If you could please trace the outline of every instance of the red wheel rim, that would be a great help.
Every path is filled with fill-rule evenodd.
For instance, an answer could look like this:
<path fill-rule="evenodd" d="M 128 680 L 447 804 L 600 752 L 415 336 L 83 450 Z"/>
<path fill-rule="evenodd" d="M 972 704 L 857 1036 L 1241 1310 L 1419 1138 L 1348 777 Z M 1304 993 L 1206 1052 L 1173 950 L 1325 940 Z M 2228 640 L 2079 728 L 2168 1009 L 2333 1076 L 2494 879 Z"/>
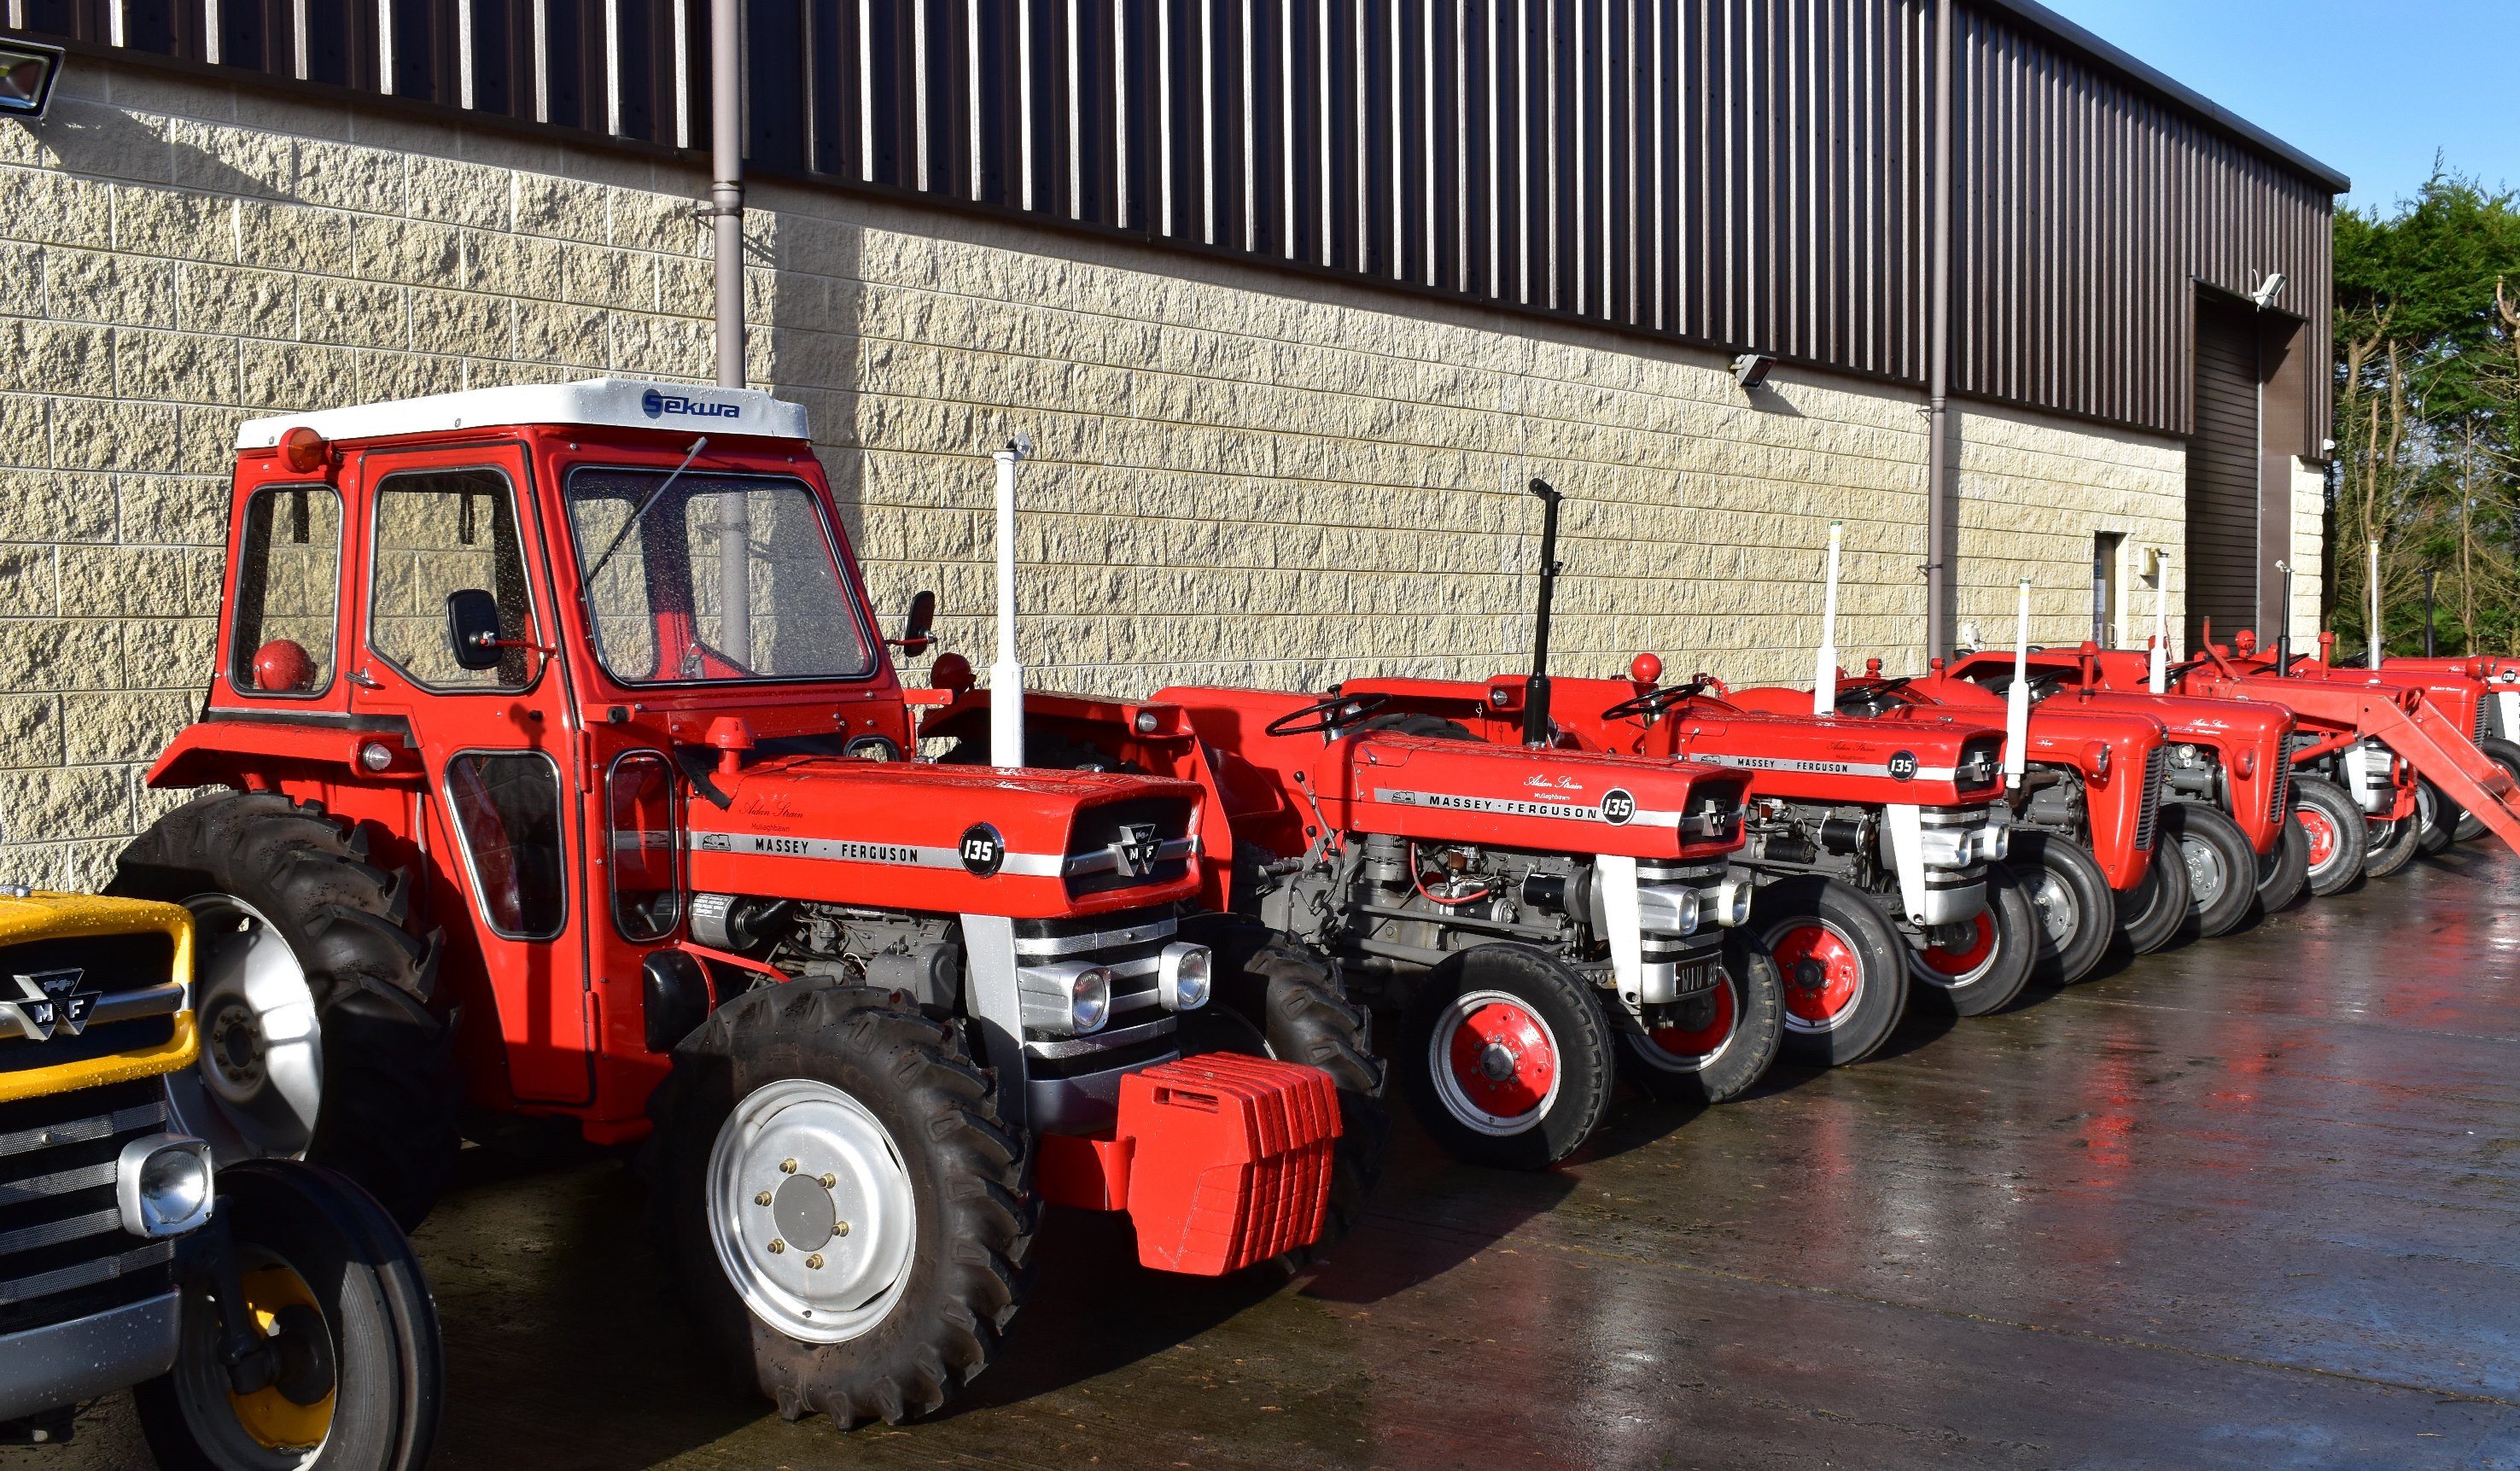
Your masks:
<path fill-rule="evenodd" d="M 1703 1027 L 1688 1029 L 1672 1026 L 1653 1028 L 1647 1033 L 1651 1043 L 1676 1061 L 1703 1064 L 1721 1051 L 1730 1039 L 1737 1020 L 1736 1006 L 1730 978 L 1720 980 L 1714 990 L 1710 1019 Z"/>
<path fill-rule="evenodd" d="M 2314 807 L 2304 806 L 2296 811 L 2308 838 L 2309 866 L 2314 869 L 2323 869 L 2335 855 L 2338 847 L 2335 827 L 2325 813 Z"/>
<path fill-rule="evenodd" d="M 1784 1000 L 1789 1018 L 1822 1030 L 1836 1025 L 1852 1008 L 1862 989 L 1862 965 L 1854 950 L 1833 930 L 1816 921 L 1792 924 L 1771 940 L 1771 950 L 1784 980 Z"/>
<path fill-rule="evenodd" d="M 1523 1006 L 1505 1000 L 1486 1000 L 1462 1013 L 1446 1043 L 1446 1059 L 1454 1086 L 1473 1107 L 1495 1119 L 1512 1119 L 1535 1112 L 1552 1095 L 1559 1065 L 1548 1030 Z"/>
<path fill-rule="evenodd" d="M 1921 954 L 1920 959 L 1929 969 L 1942 976 L 1959 978 L 1972 976 L 1983 966 L 1996 948 L 1996 930 L 1990 914 L 1982 911 L 1975 920 L 1970 943 L 1958 950 L 1936 946 L 1926 948 Z"/>

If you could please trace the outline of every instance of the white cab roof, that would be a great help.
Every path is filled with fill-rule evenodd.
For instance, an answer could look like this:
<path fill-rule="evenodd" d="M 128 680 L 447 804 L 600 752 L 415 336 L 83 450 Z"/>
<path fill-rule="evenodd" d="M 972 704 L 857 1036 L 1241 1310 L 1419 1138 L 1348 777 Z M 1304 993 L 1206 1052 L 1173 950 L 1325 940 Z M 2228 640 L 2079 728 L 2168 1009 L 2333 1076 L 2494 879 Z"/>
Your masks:
<path fill-rule="evenodd" d="M 580 424 L 639 428 L 688 429 L 704 434 L 740 434 L 801 439 L 808 437 L 806 410 L 760 390 L 709 387 L 618 378 L 604 378 L 571 382 L 503 386 L 246 421 L 238 429 L 237 449 L 275 448 L 285 430 L 303 423 L 330 441 L 346 441 L 487 426 L 537 424 Z"/>

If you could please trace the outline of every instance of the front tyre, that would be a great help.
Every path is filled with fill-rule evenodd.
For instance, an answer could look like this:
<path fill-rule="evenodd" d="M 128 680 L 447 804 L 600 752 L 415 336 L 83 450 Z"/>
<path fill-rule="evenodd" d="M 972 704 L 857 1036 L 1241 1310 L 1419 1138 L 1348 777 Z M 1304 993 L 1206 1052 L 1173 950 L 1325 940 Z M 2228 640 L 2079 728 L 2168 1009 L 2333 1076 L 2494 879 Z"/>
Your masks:
<path fill-rule="evenodd" d="M 2008 867 L 1998 864 L 1986 868 L 1986 907 L 1967 923 L 1968 940 L 1955 948 L 1930 944 L 1911 954 L 1911 968 L 1923 998 L 1963 1017 L 1988 1015 L 2015 1002 L 2032 977 L 2042 926 L 2039 915 L 2022 884 Z"/>
<path fill-rule="evenodd" d="M 1436 965 L 1420 982 L 1404 1023 L 1399 1062 L 1420 1123 L 1440 1146 L 1464 1162 L 1539 1170 L 1573 1153 L 1600 1124 L 1608 1109 L 1614 1063 L 1609 1020 L 1590 984 L 1552 957 L 1520 945 L 1497 944 L 1463 950 Z"/>
<path fill-rule="evenodd" d="M 1762 886 L 1754 900 L 1751 927 L 1774 956 L 1783 989 L 1781 1054 L 1796 1062 L 1822 1067 L 1851 1064 L 1869 1056 L 1885 1043 L 1907 1011 L 1910 986 L 1906 970 L 1907 947 L 1894 926 L 1869 898 L 1851 886 L 1823 877 L 1797 877 Z"/>
<path fill-rule="evenodd" d="M 2044 986 L 2065 986 L 2082 980 L 2100 962 L 2117 926 L 2117 908 L 2103 869 L 2083 845 L 2059 833 L 2015 829 L 2012 834 L 2008 864 L 2031 903 L 2040 927 L 2033 977 Z"/>
<path fill-rule="evenodd" d="M 2281 912 L 2307 891 L 2310 845 L 2306 829 L 2296 814 L 2287 814 L 2273 852 L 2260 856 L 2257 901 L 2261 911 L 2270 914 Z"/>
<path fill-rule="evenodd" d="M 2133 955 L 2142 956 L 2165 948 L 2182 931 L 2191 908 L 2187 871 L 2176 845 L 2164 835 L 2149 858 L 2143 877 L 2116 898 L 2120 932 Z"/>
<path fill-rule="evenodd" d="M 1021 1140 L 999 1121 L 990 1081 L 971 1064 L 955 1028 L 922 1016 L 901 994 L 825 982 L 802 981 L 747 994 L 718 1010 L 675 1050 L 672 1073 L 651 1101 L 660 1166 L 657 1202 L 669 1267 L 714 1356 L 770 1398 L 788 1419 L 819 1410 L 845 1428 L 874 1417 L 892 1423 L 933 1411 L 987 1366 L 1020 1302 L 1020 1270 L 1038 1216 Z"/>
<path fill-rule="evenodd" d="M 1774 958 L 1754 935 L 1735 928 L 1725 933 L 1722 972 L 1713 991 L 1681 1004 L 1667 1026 L 1619 1028 L 1622 1075 L 1657 1100 L 1701 1105 L 1729 1102 L 1754 1086 L 1773 1060 L 1782 1037 L 1783 990 Z"/>
<path fill-rule="evenodd" d="M 2414 810 L 2404 819 L 2364 818 L 2363 874 L 2369 878 L 2386 878 L 2403 869 L 2419 854 L 2422 834 L 2435 816 L 2431 784 L 2418 780 Z"/>
<path fill-rule="evenodd" d="M 2323 778 L 2297 770 L 2294 777 L 2293 817 L 2301 824 L 2307 842 L 2307 885 L 2313 897 L 2326 897 L 2350 887 L 2363 875 L 2363 817 L 2354 799 L 2344 788 Z"/>
<path fill-rule="evenodd" d="M 217 1210 L 235 1254 L 248 1313 L 268 1336 L 270 1381 L 249 1394 L 238 1394 L 221 1358 L 221 1315 L 207 1283 L 188 1284 L 182 1304 L 179 1358 L 167 1374 L 134 1389 L 142 1430 L 162 1471 L 415 1471 L 428 1459 L 439 1420 L 444 1376 L 437 1321 L 428 1285 L 408 1240 L 380 1203 L 342 1176 L 294 1161 L 246 1161 L 216 1172 Z"/>
<path fill-rule="evenodd" d="M 2499 738 L 2490 736 L 2478 742 L 2480 751 L 2498 766 L 2513 780 L 2516 789 L 2520 789 L 2520 746 Z M 2484 821 L 2473 813 L 2461 810 L 2458 814 L 2454 834 L 2457 841 L 2472 841 L 2484 835 L 2488 829 Z"/>
<path fill-rule="evenodd" d="M 2190 922 L 2199 938 L 2216 938 L 2245 923 L 2255 900 L 2258 870 L 2255 852 L 2241 828 L 2221 811 L 2193 802 L 2166 803 L 2162 815 L 2163 833 L 2172 841 L 2161 856 L 2175 858 L 2184 865 L 2191 894 Z"/>

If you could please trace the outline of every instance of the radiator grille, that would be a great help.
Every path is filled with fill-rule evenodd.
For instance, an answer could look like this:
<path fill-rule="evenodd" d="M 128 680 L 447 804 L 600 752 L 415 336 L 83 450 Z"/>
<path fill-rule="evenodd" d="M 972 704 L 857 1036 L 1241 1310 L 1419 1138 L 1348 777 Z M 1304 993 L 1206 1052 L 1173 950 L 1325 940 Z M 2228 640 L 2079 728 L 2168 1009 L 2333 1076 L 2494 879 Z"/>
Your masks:
<path fill-rule="evenodd" d="M 2169 751 L 2167 746 L 2156 745 L 2147 753 L 2135 840 L 2138 851 L 2151 851 L 2155 845 L 2159 814 L 2165 782 Z"/>
<path fill-rule="evenodd" d="M 144 1241 L 122 1231 L 115 1189 L 116 1159 L 127 1142 L 165 1131 L 167 1114 L 162 1083 L 150 1079 L 0 1104 L 0 1336 L 68 1320 L 166 1292 L 174 1244 L 171 1240 Z"/>
<path fill-rule="evenodd" d="M 2268 815 L 2270 823 L 2280 829 L 2287 816 L 2289 808 L 2291 767 L 2288 758 L 2288 744 L 2279 742 L 2271 782 L 2271 792 Z"/>
<path fill-rule="evenodd" d="M 2476 701 L 2476 712 L 2473 724 L 2472 740 L 2481 747 L 2482 743 L 2491 736 L 2490 707 L 2495 697 L 2490 691 L 2479 695 Z"/>

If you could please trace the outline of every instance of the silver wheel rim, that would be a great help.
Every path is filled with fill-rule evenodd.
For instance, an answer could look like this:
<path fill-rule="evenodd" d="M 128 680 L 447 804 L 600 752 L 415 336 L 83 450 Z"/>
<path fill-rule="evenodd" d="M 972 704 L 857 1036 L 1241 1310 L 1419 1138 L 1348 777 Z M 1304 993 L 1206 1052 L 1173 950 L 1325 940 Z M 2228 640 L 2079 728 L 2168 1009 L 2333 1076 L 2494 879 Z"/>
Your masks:
<path fill-rule="evenodd" d="M 717 1134 L 708 1168 L 708 1224 L 719 1264 L 747 1306 L 763 1322 L 793 1339 L 816 1343 L 843 1343 L 876 1328 L 900 1302 L 911 1274 L 917 1231 L 915 1192 L 906 1164 L 889 1132 L 861 1101 L 839 1089 L 814 1080 L 786 1079 L 757 1088 L 739 1104 Z"/>
<path fill-rule="evenodd" d="M 2071 945 L 2079 930 L 2079 914 L 2070 889 L 2054 871 L 2043 869 L 2030 875 L 2026 885 L 2028 894 L 2039 915 L 2043 930 L 2052 946 L 2061 953 Z"/>
<path fill-rule="evenodd" d="M 302 1157 L 313 1137 L 322 1098 L 323 1065 L 320 1020 L 305 972 L 286 939 L 265 914 L 232 895 L 204 894 L 184 901 L 196 919 L 195 1009 L 202 1047 L 200 1061 L 175 1089 L 177 1111 L 186 1127 L 210 1141 L 220 1162 L 256 1157 Z"/>
<path fill-rule="evenodd" d="M 1564 1053 L 1545 1016 L 1524 999 L 1501 990 L 1479 990 L 1456 997 L 1438 1018 L 1429 1040 L 1427 1062 L 1440 1101 L 1461 1124 L 1486 1136 L 1504 1137 L 1527 1132 L 1548 1115 L 1560 1092 L 1565 1070 Z M 1511 1006 L 1529 1018 L 1555 1063 L 1548 1089 L 1538 1105 L 1520 1115 L 1503 1116 L 1488 1113 L 1471 1100 L 1455 1076 L 1450 1055 L 1451 1041 L 1475 1013 L 1492 1003 Z"/>
<path fill-rule="evenodd" d="M 2229 878 L 2219 851 L 2210 843 L 2200 838 L 2182 837 L 2179 842 L 2182 861 L 2188 872 L 2194 905 L 2200 910 L 2213 904 L 2225 890 Z"/>

